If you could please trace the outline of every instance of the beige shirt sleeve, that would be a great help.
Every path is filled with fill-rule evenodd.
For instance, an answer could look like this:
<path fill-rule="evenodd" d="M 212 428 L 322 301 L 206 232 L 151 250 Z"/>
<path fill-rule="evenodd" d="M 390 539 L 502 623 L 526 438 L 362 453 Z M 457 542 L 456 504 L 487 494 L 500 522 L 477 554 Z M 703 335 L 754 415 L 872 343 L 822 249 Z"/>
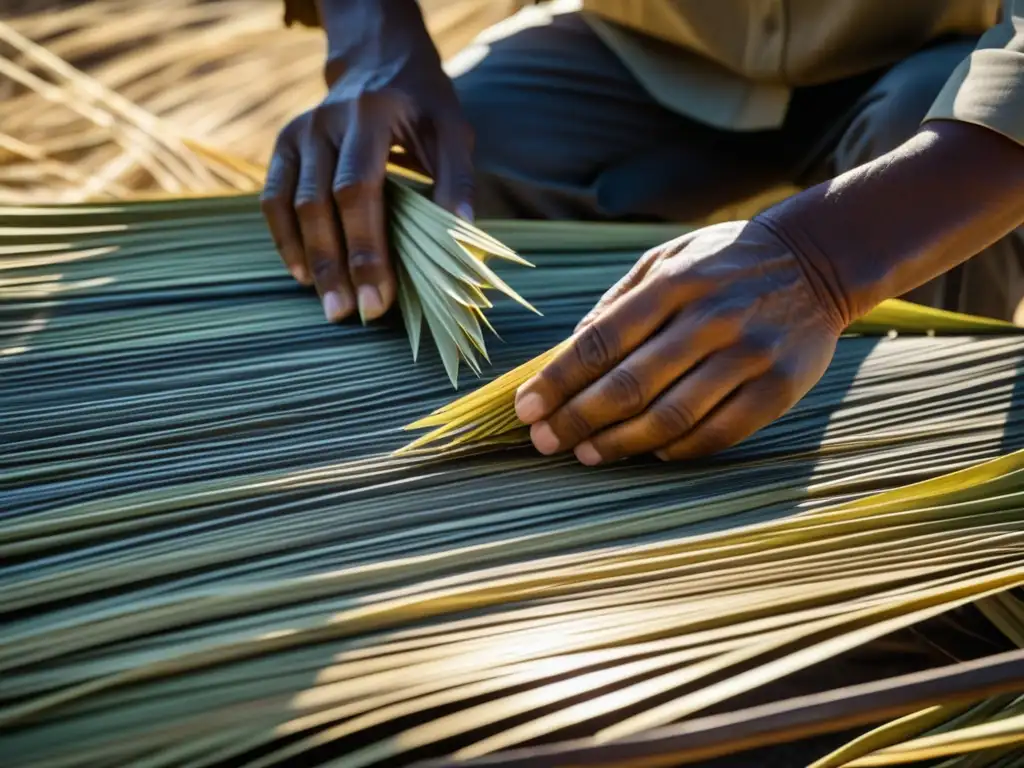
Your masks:
<path fill-rule="evenodd" d="M 1002 22 L 984 34 L 972 54 L 958 66 L 933 104 L 925 120 L 958 120 L 988 127 L 1024 145 L 1024 0 L 1005 0 Z"/>

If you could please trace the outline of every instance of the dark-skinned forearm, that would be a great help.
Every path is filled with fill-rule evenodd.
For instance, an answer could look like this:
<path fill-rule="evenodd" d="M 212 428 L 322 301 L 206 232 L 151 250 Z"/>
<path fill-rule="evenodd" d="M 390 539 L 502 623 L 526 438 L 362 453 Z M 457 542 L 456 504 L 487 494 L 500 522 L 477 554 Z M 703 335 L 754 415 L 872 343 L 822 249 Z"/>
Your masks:
<path fill-rule="evenodd" d="M 887 298 L 897 297 L 958 265 L 1024 223 L 1024 146 L 986 128 L 956 121 L 933 121 L 907 142 L 889 154 L 795 196 L 758 217 L 801 256 L 816 288 L 835 304 L 839 322 L 847 325 Z"/>

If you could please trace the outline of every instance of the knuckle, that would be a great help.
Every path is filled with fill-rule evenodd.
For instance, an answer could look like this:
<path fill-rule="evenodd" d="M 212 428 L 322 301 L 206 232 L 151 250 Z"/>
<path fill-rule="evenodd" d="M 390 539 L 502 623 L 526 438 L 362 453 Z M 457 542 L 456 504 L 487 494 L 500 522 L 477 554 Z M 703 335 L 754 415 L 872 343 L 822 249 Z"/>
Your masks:
<path fill-rule="evenodd" d="M 377 268 L 384 263 L 384 259 L 382 255 L 373 250 L 366 248 L 361 248 L 349 254 L 348 261 L 350 269 L 357 271 Z"/>
<path fill-rule="evenodd" d="M 572 394 L 572 390 L 568 368 L 565 364 L 556 360 L 545 367 L 540 376 L 544 381 L 548 388 L 562 397 Z"/>
<path fill-rule="evenodd" d="M 328 185 L 325 181 L 323 170 L 315 161 L 315 157 L 306 157 L 299 169 L 298 176 L 294 192 L 294 203 L 298 209 L 300 205 L 306 207 L 326 206 L 329 202 Z"/>
<path fill-rule="evenodd" d="M 597 308 L 594 309 L 578 322 L 574 330 L 574 333 L 580 333 L 598 317 L 598 313 Z"/>
<path fill-rule="evenodd" d="M 279 133 L 278 142 L 279 147 L 283 143 L 293 144 L 307 127 L 312 117 L 313 110 L 308 110 L 301 113 L 289 121 Z"/>
<path fill-rule="evenodd" d="M 761 377 L 762 385 L 766 389 L 771 401 L 789 405 L 796 402 L 803 394 L 797 382 L 797 377 L 794 372 L 784 365 L 776 363 Z"/>
<path fill-rule="evenodd" d="M 556 432 L 560 432 L 563 439 L 568 438 L 570 442 L 578 441 L 591 434 L 593 428 L 589 421 L 579 409 L 571 405 L 566 405 L 559 414 Z"/>
<path fill-rule="evenodd" d="M 335 182 L 333 188 L 334 197 L 339 205 L 348 205 L 354 201 L 382 196 L 383 192 L 384 180 L 383 176 L 368 176 L 351 171 L 339 174 Z"/>
<path fill-rule="evenodd" d="M 665 400 L 654 405 L 648 412 L 653 430 L 660 435 L 674 437 L 688 433 L 696 425 L 696 420 L 691 412 L 683 404 Z"/>
<path fill-rule="evenodd" d="M 277 213 L 282 206 L 283 201 L 277 191 L 265 187 L 261 193 L 259 199 L 259 205 L 261 212 L 265 218 L 269 218 Z"/>
<path fill-rule="evenodd" d="M 329 133 L 333 127 L 337 124 L 341 114 L 339 109 L 340 105 L 336 103 L 328 102 L 324 102 L 309 110 L 307 118 L 303 127 L 314 132 L 321 133 Z"/>
<path fill-rule="evenodd" d="M 609 333 L 598 324 L 591 324 L 583 330 L 573 347 L 576 360 L 581 369 L 588 374 L 595 375 L 602 373 L 614 360 L 614 346 L 611 341 Z"/>
<path fill-rule="evenodd" d="M 301 136 L 306 132 L 310 116 L 308 112 L 303 113 L 289 121 L 280 131 L 277 136 L 273 149 L 273 157 L 291 161 L 295 159 Z"/>
<path fill-rule="evenodd" d="M 299 216 L 305 218 L 313 219 L 331 215 L 330 201 L 324 199 L 314 191 L 308 189 L 304 189 L 301 185 L 296 193 L 294 201 L 295 209 Z"/>
<path fill-rule="evenodd" d="M 607 399 L 621 412 L 630 416 L 635 415 L 641 411 L 646 404 L 644 389 L 637 377 L 627 368 L 619 367 L 610 372 L 606 377 L 603 385 Z"/>
<path fill-rule="evenodd" d="M 776 359 L 776 345 L 769 339 L 762 336 L 746 335 L 738 346 L 739 353 L 744 360 L 748 361 L 758 367 L 767 367 Z"/>
<path fill-rule="evenodd" d="M 320 249 L 314 249 L 307 254 L 310 271 L 317 282 L 321 282 L 332 278 L 336 271 L 336 262 L 334 257 L 327 252 Z"/>
<path fill-rule="evenodd" d="M 265 204 L 288 204 L 292 195 L 291 187 L 296 183 L 296 169 L 294 161 L 279 154 L 275 154 L 272 158 L 267 171 L 265 182 L 260 192 L 259 198 L 262 210 L 266 211 Z"/>

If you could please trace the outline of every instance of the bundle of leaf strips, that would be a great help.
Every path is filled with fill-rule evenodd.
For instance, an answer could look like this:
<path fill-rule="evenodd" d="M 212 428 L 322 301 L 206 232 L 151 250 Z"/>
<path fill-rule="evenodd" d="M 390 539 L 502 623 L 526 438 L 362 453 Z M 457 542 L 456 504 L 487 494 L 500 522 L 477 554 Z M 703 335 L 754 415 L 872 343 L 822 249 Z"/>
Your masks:
<path fill-rule="evenodd" d="M 1015 588 L 1024 583 L 1022 376 L 1024 339 L 1009 330 L 980 337 L 969 324 L 946 335 L 846 336 L 822 382 L 785 417 L 708 465 L 677 466 L 639 461 L 592 469 L 513 446 L 392 457 L 407 438 L 400 427 L 451 398 L 440 357 L 426 353 L 413 368 L 400 328 L 325 325 L 315 301 L 284 275 L 251 197 L 5 211 L 0 217 L 0 561 L 0 753 L 25 766 L 406 765 L 430 758 L 449 764 L 486 759 L 510 765 L 627 764 L 636 739 L 708 712 L 739 710 L 767 692 L 783 696 L 856 682 L 864 667 L 843 660 L 896 632 L 944 648 L 936 617 L 977 604 L 1006 649 L 1022 631 Z M 592 228 L 495 223 L 484 226 L 539 265 L 522 273 L 521 289 L 545 314 L 524 324 L 514 301 L 497 300 L 490 314 L 506 340 L 493 353 L 495 370 L 509 370 L 555 346 L 643 249 L 667 238 L 663 227 Z M 961 768 L 982 757 L 968 728 L 999 728 L 1010 757 L 1014 702 L 978 694 L 972 719 L 923 720 L 853 756 L 858 761 L 913 747 L 949 721 L 963 755 L 947 758 Z M 679 741 L 668 740 L 659 760 L 681 762 Z M 789 762 L 803 765 L 825 756 L 832 743 Z M 869 669 L 877 677 L 901 671 L 895 660 Z M 751 751 L 747 765 L 767 764 L 766 755 Z"/>
<path fill-rule="evenodd" d="M 474 392 L 440 408 L 407 426 L 407 430 L 428 429 L 432 430 L 399 449 L 398 454 L 411 452 L 428 446 L 442 452 L 465 444 L 528 441 L 528 431 L 515 415 L 515 394 L 519 387 L 536 375 L 568 345 L 566 341 L 497 378 Z M 848 329 L 849 334 L 889 332 L 897 328 L 911 332 L 955 332 L 994 333 L 1012 331 L 1013 325 L 1002 321 L 975 317 L 915 305 L 899 300 L 891 300 L 882 304 Z"/>
<path fill-rule="evenodd" d="M 457 388 L 459 363 L 463 359 L 477 376 L 482 372 L 477 354 L 488 360 L 481 322 L 493 331 L 483 312 L 493 306 L 484 294 L 485 290 L 494 289 L 531 310 L 537 312 L 486 265 L 486 258 L 493 257 L 525 266 L 533 266 L 495 239 L 436 205 L 398 181 L 388 179 L 389 220 L 391 241 L 397 254 L 398 300 L 415 360 L 418 356 L 424 319 L 431 332 L 452 386 Z"/>

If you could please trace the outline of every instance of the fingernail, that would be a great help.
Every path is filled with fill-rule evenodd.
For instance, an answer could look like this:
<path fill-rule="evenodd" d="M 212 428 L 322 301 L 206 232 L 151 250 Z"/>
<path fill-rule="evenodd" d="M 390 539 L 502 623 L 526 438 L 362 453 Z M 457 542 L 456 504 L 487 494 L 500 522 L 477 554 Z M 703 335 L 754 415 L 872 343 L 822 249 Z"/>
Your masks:
<path fill-rule="evenodd" d="M 529 424 L 535 422 L 545 415 L 545 410 L 543 398 L 538 394 L 534 393 L 528 393 L 523 396 L 516 399 L 515 406 L 516 413 L 518 418 L 525 423 Z"/>
<path fill-rule="evenodd" d="M 294 279 L 302 285 L 307 287 L 312 283 L 308 272 L 305 267 L 297 265 L 291 268 L 291 273 Z"/>
<path fill-rule="evenodd" d="M 364 325 L 369 321 L 379 318 L 384 312 L 384 307 L 380 292 L 373 286 L 367 285 L 359 286 L 358 293 L 358 304 L 360 317 Z"/>
<path fill-rule="evenodd" d="M 583 464 L 589 466 L 594 466 L 602 463 L 602 457 L 590 441 L 585 441 L 577 446 L 574 452 L 577 459 Z"/>
<path fill-rule="evenodd" d="M 351 300 L 347 294 L 343 295 L 337 291 L 332 290 L 325 293 L 322 301 L 325 317 L 330 322 L 336 322 L 341 320 L 352 311 Z"/>
<path fill-rule="evenodd" d="M 538 422 L 532 426 L 530 434 L 535 448 L 542 454 L 549 455 L 558 451 L 559 447 L 559 440 L 547 422 Z"/>
<path fill-rule="evenodd" d="M 472 206 L 467 203 L 462 203 L 456 207 L 456 215 L 468 222 L 472 223 L 474 220 L 474 212 Z"/>
<path fill-rule="evenodd" d="M 658 450 L 660 451 L 656 451 L 654 455 L 659 459 L 663 461 L 667 461 L 671 459 L 670 458 L 667 452 L 663 450 Z"/>

